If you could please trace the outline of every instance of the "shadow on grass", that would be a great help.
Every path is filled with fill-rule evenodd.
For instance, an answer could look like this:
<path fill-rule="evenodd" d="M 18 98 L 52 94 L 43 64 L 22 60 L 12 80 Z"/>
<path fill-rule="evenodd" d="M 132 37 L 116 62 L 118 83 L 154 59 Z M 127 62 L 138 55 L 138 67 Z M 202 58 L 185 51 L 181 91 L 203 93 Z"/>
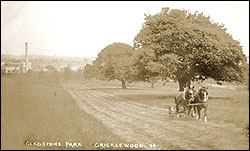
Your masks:
<path fill-rule="evenodd" d="M 96 88 L 82 88 L 79 90 L 92 90 L 107 91 L 115 91 L 120 90 L 121 92 L 121 90 L 125 91 L 126 90 L 130 91 L 131 89 L 131 91 L 134 90 L 141 90 L 144 88 L 127 88 L 127 89 L 112 87 L 105 87 L 101 88 L 100 87 Z"/>
<path fill-rule="evenodd" d="M 177 96 L 173 94 L 125 94 L 123 95 L 119 95 L 119 97 L 124 98 L 131 100 L 162 100 L 171 99 L 171 101 Z M 232 98 L 228 97 L 217 97 L 209 96 L 209 99 L 218 100 L 229 100 Z"/>

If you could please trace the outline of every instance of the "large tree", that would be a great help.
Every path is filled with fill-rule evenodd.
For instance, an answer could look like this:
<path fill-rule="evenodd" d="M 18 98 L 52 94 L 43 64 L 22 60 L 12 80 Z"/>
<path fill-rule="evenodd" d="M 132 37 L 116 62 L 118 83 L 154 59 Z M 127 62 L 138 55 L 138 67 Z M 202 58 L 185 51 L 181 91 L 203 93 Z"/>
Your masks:
<path fill-rule="evenodd" d="M 121 81 L 122 84 L 122 88 L 127 88 L 126 86 L 126 82 L 131 82 L 134 71 L 132 68 L 132 61 L 134 50 L 130 45 L 123 43 L 113 43 L 104 48 L 98 55 L 97 59 L 93 62 L 94 69 L 96 73 L 97 78 L 99 79 L 106 80 L 116 80 L 114 79 Z"/>
<path fill-rule="evenodd" d="M 185 10 L 179 10 L 175 9 L 171 10 L 168 8 L 163 8 L 161 12 L 155 15 L 146 15 L 144 24 L 142 28 L 135 38 L 134 41 L 134 45 L 135 49 L 147 48 L 148 49 L 153 49 L 157 60 L 160 61 L 164 55 L 170 56 L 177 58 L 177 62 L 172 60 L 172 64 L 176 66 L 176 71 L 165 75 L 179 81 L 180 91 L 183 91 L 185 86 L 189 86 L 192 80 L 204 80 L 211 77 L 217 81 L 229 81 L 227 82 L 235 81 L 242 82 L 244 77 L 242 68 L 246 61 L 246 59 L 239 42 L 233 39 L 231 35 L 226 32 L 226 29 L 223 24 L 214 23 L 209 17 L 197 12 L 193 14 Z"/>
<path fill-rule="evenodd" d="M 154 83 L 161 79 L 167 81 L 170 79 L 174 79 L 174 77 L 172 77 L 177 70 L 176 68 L 177 60 L 176 56 L 172 54 L 166 54 L 157 58 L 153 49 L 142 48 L 138 50 L 137 50 L 134 56 L 134 63 L 133 65 L 136 70 L 136 72 L 134 80 L 137 81 L 146 81 L 151 83 L 151 88 L 154 88 Z"/>

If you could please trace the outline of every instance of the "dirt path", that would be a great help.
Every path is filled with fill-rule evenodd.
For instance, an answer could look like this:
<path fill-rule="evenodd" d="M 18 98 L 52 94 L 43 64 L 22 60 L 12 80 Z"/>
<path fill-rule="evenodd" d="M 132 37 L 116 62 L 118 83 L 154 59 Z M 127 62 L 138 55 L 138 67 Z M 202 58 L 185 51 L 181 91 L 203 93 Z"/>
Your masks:
<path fill-rule="evenodd" d="M 243 132 L 242 129 L 230 124 L 218 123 L 214 123 L 210 122 L 206 123 L 193 120 L 174 119 L 168 116 L 168 110 L 158 106 L 151 106 L 122 99 L 114 95 L 103 92 L 104 91 L 90 89 L 82 83 L 75 81 L 70 82 L 70 83 L 63 85 L 63 89 L 69 92 L 75 100 L 81 109 L 103 122 L 105 126 L 112 130 L 113 134 L 117 135 L 129 142 L 147 145 L 147 149 L 153 149 L 148 146 L 150 144 L 156 144 L 155 149 L 189 149 L 187 150 L 196 149 L 249 149 L 249 140 Z"/>

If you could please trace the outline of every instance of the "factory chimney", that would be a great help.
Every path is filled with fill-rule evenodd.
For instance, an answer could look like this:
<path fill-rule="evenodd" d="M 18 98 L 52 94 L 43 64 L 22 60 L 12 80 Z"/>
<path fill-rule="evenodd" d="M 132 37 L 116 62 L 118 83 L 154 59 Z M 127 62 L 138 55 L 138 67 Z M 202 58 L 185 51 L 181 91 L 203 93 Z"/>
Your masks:
<path fill-rule="evenodd" d="M 27 66 L 28 64 L 28 42 L 25 42 L 25 60 Z"/>
<path fill-rule="evenodd" d="M 29 63 L 28 56 L 28 42 L 25 42 L 25 61 L 26 71 L 27 73 Z"/>

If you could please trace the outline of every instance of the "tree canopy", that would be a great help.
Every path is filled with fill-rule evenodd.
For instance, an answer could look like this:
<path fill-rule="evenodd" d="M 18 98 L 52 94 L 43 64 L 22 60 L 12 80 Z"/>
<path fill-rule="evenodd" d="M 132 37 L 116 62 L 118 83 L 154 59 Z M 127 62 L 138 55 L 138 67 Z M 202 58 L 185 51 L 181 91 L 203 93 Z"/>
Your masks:
<path fill-rule="evenodd" d="M 165 77 L 169 77 L 179 82 L 180 86 L 180 91 L 183 91 L 183 87 L 190 83 L 191 80 L 200 80 L 202 81 L 208 78 L 212 78 L 218 81 L 229 81 L 227 82 L 235 81 L 242 82 L 244 78 L 243 71 L 243 66 L 246 62 L 246 57 L 243 53 L 240 43 L 232 38 L 232 35 L 228 34 L 226 29 L 223 24 L 214 23 L 209 16 L 206 16 L 201 13 L 196 12 L 192 14 L 185 10 L 181 10 L 175 9 L 171 10 L 168 8 L 163 8 L 161 12 L 155 15 L 145 15 L 145 22 L 140 31 L 134 39 L 134 45 L 135 49 L 140 51 L 140 49 L 144 48 L 153 50 L 157 61 L 155 61 L 164 63 L 166 68 Z M 173 69 L 170 68 L 174 65 Z"/>
<path fill-rule="evenodd" d="M 83 71 L 83 77 L 86 79 L 92 79 L 90 78 L 95 77 L 95 71 L 93 65 L 89 64 L 86 64 Z"/>
<path fill-rule="evenodd" d="M 104 48 L 98 55 L 97 59 L 93 62 L 94 69 L 96 73 L 96 75 L 98 79 L 107 80 L 118 80 L 122 82 L 122 88 L 126 88 L 126 82 L 131 82 L 132 80 L 132 76 L 135 71 L 132 68 L 132 58 L 134 51 L 134 50 L 130 45 L 123 43 L 113 43 Z"/>
<path fill-rule="evenodd" d="M 166 54 L 157 58 L 153 49 L 143 48 L 142 48 L 136 52 L 134 56 L 134 68 L 136 71 L 136 72 L 134 80 L 137 81 L 146 81 L 151 82 L 152 85 L 150 86 L 153 88 L 156 81 L 160 79 L 165 80 L 174 79 L 174 77 L 172 77 L 177 70 L 176 68 L 177 60 L 176 56 L 172 54 Z"/>

